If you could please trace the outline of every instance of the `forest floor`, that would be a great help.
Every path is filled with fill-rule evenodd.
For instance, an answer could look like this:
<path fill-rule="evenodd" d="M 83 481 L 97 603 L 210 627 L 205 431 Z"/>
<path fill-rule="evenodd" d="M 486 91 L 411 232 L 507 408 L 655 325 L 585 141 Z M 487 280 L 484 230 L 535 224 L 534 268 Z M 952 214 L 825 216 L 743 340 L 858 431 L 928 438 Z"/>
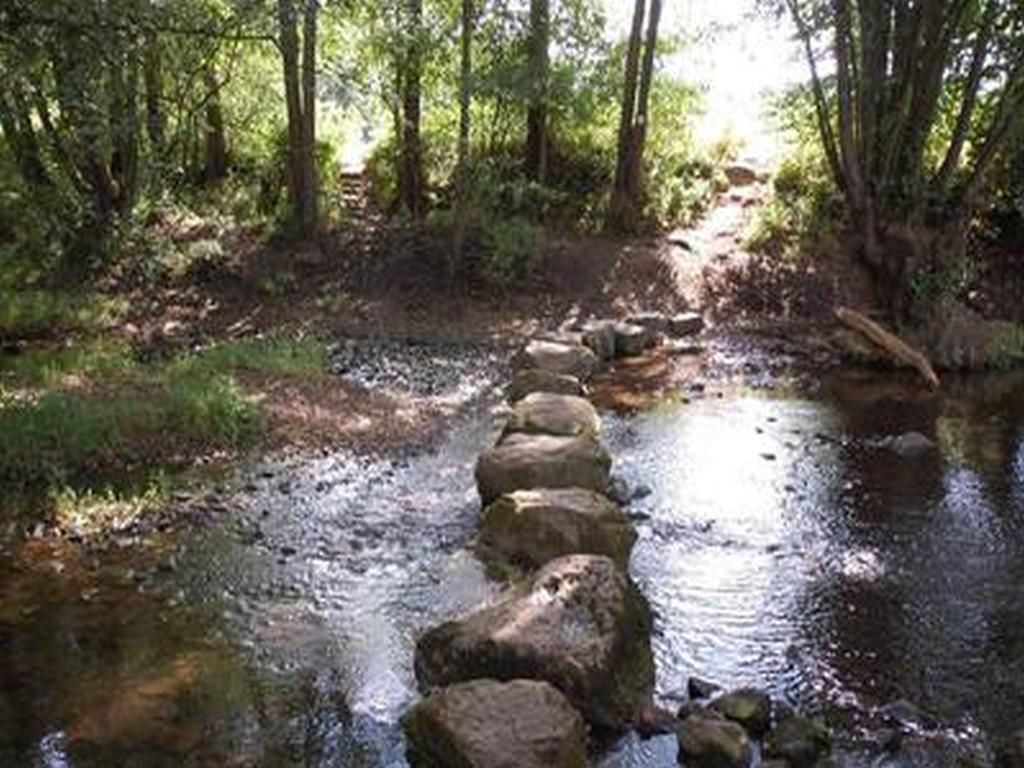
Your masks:
<path fill-rule="evenodd" d="M 708 337 L 757 334 L 785 358 L 794 335 L 828 317 L 835 291 L 810 269 L 748 253 L 742 246 L 752 217 L 767 190 L 756 184 L 727 191 L 694 229 L 638 239 L 551 233 L 541 245 L 539 262 L 528 280 L 502 287 L 450 281 L 445 273 L 445 246 L 424 232 L 374 221 L 341 230 L 304 249 L 268 245 L 246 231 L 232 233 L 219 249 L 206 246 L 214 236 L 202 221 L 163 222 L 180 251 L 219 254 L 215 259 L 197 259 L 164 280 L 132 279 L 130 270 L 102 289 L 102 299 L 120 310 L 92 324 L 57 326 L 5 345 L 0 365 L 0 427 L 10 438 L 0 442 L 0 476 L 49 487 L 155 467 L 231 462 L 241 452 L 342 448 L 385 453 L 424 444 L 438 435 L 451 414 L 469 395 L 433 381 L 425 369 L 444 366 L 455 350 L 469 349 L 478 361 L 448 371 L 455 379 L 475 376 L 472 393 L 487 389 L 479 370 L 495 370 L 511 348 L 530 335 L 588 317 L 621 317 L 635 311 L 701 311 L 709 324 Z M 705 355 L 670 360 L 663 351 L 623 366 L 615 381 L 599 380 L 597 398 L 605 406 L 630 407 L 651 394 L 706 374 Z M 751 370 L 754 348 L 731 345 L 729 358 Z"/>

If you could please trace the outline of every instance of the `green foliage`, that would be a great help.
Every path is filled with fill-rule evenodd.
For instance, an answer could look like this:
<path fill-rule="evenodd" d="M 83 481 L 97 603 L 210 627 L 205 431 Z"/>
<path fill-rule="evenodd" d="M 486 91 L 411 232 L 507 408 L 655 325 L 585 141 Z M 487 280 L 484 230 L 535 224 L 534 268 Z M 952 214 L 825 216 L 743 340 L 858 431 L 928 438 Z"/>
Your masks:
<path fill-rule="evenodd" d="M 273 336 L 226 342 L 161 364 L 145 365 L 132 360 L 124 347 L 100 343 L 65 348 L 51 353 L 30 353 L 2 361 L 0 380 L 0 477 L 23 482 L 59 478 L 150 460 L 170 460 L 191 450 L 241 449 L 259 439 L 265 427 L 265 417 L 259 405 L 248 396 L 235 377 L 243 373 L 283 376 L 316 376 L 324 373 L 326 357 L 323 345 L 310 338 Z"/>
<path fill-rule="evenodd" d="M 36 289 L 15 290 L 0 288 L 0 337 L 16 339 L 36 336 L 61 330 L 99 327 L 112 321 L 123 309 L 124 302 L 94 294 L 84 294 Z"/>
<path fill-rule="evenodd" d="M 783 94 L 775 103 L 773 113 L 787 148 L 774 173 L 771 194 L 760 208 L 745 238 L 745 247 L 753 251 L 780 255 L 792 247 L 810 253 L 825 235 L 838 231 L 844 225 L 846 213 L 844 202 L 829 173 L 816 131 L 810 93 L 806 88 L 798 87 Z"/>

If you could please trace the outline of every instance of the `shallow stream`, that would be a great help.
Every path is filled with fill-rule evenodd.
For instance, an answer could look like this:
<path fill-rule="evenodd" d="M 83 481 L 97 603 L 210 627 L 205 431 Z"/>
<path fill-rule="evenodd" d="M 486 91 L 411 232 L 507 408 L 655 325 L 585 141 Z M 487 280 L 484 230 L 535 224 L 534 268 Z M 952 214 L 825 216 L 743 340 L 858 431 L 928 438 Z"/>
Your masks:
<path fill-rule="evenodd" d="M 1024 378 L 1002 377 L 947 383 L 942 398 L 925 398 L 890 377 L 831 378 L 812 394 L 731 389 L 659 405 L 636 416 L 606 416 L 605 436 L 619 476 L 637 497 L 629 507 L 640 533 L 631 568 L 655 609 L 659 699 L 677 705 L 689 674 L 727 685 L 758 684 L 802 711 L 824 716 L 837 734 L 837 766 L 940 766 L 967 752 L 986 761 L 990 742 L 1024 724 Z M 465 550 L 479 511 L 471 474 L 475 458 L 494 438 L 498 422 L 486 403 L 464 410 L 440 445 L 424 453 L 384 461 L 336 454 L 298 464 L 245 467 L 223 492 L 206 499 L 193 524 L 115 540 L 100 549 L 33 539 L 0 551 L 0 766 L 404 766 L 398 719 L 416 695 L 411 656 L 417 633 L 496 594 L 474 557 Z M 901 698 L 930 713 L 917 736 L 892 755 L 881 751 L 882 706 Z M 673 739 L 625 740 L 600 760 L 600 766 L 675 766 Z M 884 439 L 913 430 L 931 437 L 939 448 L 915 459 L 898 456 Z"/>

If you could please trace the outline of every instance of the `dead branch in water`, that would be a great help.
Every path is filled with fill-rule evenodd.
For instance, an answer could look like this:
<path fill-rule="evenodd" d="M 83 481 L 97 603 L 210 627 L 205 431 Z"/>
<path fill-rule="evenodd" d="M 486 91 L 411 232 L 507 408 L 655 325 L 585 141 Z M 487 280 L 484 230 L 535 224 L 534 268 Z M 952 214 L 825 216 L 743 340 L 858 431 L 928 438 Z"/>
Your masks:
<path fill-rule="evenodd" d="M 925 380 L 931 389 L 938 389 L 940 385 L 939 379 L 928 359 L 920 352 L 861 313 L 845 307 L 838 307 L 835 312 L 836 319 L 844 325 L 861 334 L 896 360 L 916 369 Z"/>

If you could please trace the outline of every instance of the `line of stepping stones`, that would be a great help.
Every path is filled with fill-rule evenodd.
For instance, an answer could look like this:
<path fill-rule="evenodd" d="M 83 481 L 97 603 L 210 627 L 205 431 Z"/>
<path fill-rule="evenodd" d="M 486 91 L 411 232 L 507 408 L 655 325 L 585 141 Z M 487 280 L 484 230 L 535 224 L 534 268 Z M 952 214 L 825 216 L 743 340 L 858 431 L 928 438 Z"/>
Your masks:
<path fill-rule="evenodd" d="M 594 321 L 529 341 L 513 360 L 514 375 L 508 390 L 513 410 L 496 445 L 479 456 L 475 476 L 483 506 L 476 548 L 493 572 L 508 577 L 511 583 L 495 602 L 425 632 L 417 642 L 414 664 L 417 682 L 425 696 L 403 719 L 412 768 L 582 768 L 588 765 L 588 733 L 605 736 L 631 729 L 678 734 L 681 762 L 700 768 L 738 768 L 750 764 L 752 739 L 764 738 L 772 721 L 770 698 L 756 691 L 739 691 L 718 698 L 708 708 L 685 708 L 679 718 L 653 708 L 654 664 L 651 643 L 652 619 L 648 603 L 627 572 L 636 534 L 627 516 L 609 496 L 612 458 L 600 441 L 600 418 L 585 396 L 585 382 L 612 358 L 635 356 L 664 338 L 694 335 L 704 327 L 699 315 L 664 316 L 647 312 L 624 321 Z M 816 762 L 828 741 L 811 721 L 791 717 L 778 721 L 766 740 L 767 752 L 785 761 L 773 765 L 803 768 Z M 651 712 L 662 714 L 659 722 L 652 722 Z"/>

